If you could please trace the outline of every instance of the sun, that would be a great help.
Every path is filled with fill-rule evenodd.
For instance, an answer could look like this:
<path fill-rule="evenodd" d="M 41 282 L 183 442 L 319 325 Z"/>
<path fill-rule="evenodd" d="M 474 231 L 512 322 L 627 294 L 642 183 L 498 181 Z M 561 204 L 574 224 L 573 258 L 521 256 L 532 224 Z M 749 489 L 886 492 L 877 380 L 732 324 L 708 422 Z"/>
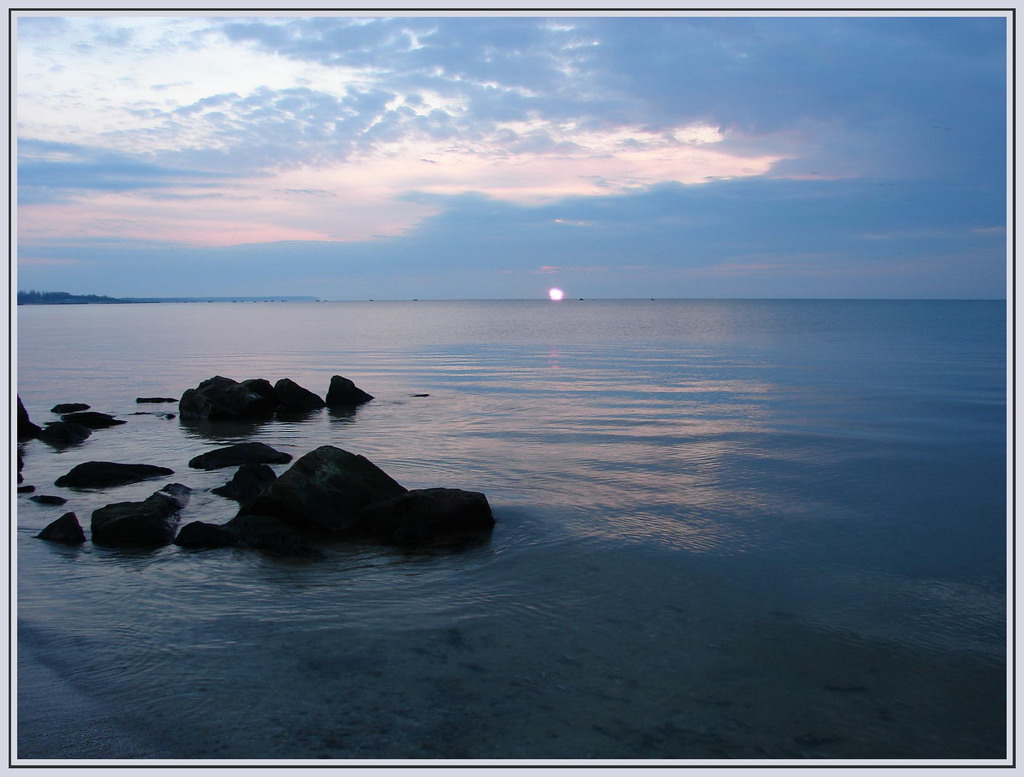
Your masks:
<path fill-rule="evenodd" d="M 549 297 L 552 301 L 559 301 L 563 299 L 564 293 L 561 289 L 557 288 L 551 288 L 548 293 Z"/>

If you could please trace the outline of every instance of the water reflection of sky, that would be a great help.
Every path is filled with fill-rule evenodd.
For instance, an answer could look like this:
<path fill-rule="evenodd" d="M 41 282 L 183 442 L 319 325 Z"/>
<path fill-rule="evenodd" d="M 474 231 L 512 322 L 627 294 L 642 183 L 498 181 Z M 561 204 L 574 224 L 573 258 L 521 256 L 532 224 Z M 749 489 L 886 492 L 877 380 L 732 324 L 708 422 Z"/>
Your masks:
<path fill-rule="evenodd" d="M 251 436 L 298 455 L 329 443 L 366 455 L 408 487 L 447 485 L 483 490 L 508 504 L 550 510 L 554 521 L 575 536 L 693 550 L 735 553 L 824 540 L 826 554 L 839 536 L 866 558 L 879 555 L 873 544 L 930 548 L 952 565 L 960 563 L 926 526 L 967 539 L 961 515 L 975 507 L 986 519 L 982 553 L 992 555 L 1002 535 L 990 538 L 1005 490 L 1002 437 L 1006 403 L 994 310 L 946 303 L 687 301 L 605 301 L 566 305 L 520 302 L 277 305 L 268 317 L 260 306 L 118 306 L 24 311 L 19 390 L 34 415 L 58 401 L 98 400 L 98 410 L 113 411 L 145 393 L 175 395 L 217 373 L 236 379 L 289 377 L 323 395 L 332 374 L 346 375 L 378 397 L 347 420 L 325 412 L 234 428 L 188 425 L 141 416 L 117 433 L 120 444 L 141 463 L 180 458 L 179 467 L 199 451 Z M 91 456 L 91 444 L 54 458 L 68 467 Z M 88 358 L 84 367 L 68 360 L 69 348 Z"/>

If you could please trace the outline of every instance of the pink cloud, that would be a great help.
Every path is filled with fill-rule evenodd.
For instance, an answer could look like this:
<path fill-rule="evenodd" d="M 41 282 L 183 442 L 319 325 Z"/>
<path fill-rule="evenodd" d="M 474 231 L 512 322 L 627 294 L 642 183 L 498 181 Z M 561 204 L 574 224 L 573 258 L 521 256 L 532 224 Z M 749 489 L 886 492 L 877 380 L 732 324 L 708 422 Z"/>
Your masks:
<path fill-rule="evenodd" d="M 458 146 L 428 138 L 384 143 L 363 155 L 325 167 L 305 167 L 278 171 L 262 177 L 200 189 L 92 193 L 79 201 L 25 206 L 19 210 L 19 236 L 22 241 L 87 238 L 155 240 L 206 246 L 224 246 L 283 241 L 363 241 L 404 234 L 438 212 L 440 206 L 406 198 L 409 191 L 446 196 L 471 192 L 530 207 L 569 197 L 599 197 L 667 182 L 700 185 L 714 179 L 766 175 L 783 156 L 765 154 L 736 155 L 714 142 L 682 142 L 672 133 L 654 134 L 642 130 L 577 133 L 573 129 L 546 125 L 541 129 L 573 138 L 572 151 L 508 153 L 501 137 Z M 589 222 L 555 219 L 560 225 L 586 227 Z"/>

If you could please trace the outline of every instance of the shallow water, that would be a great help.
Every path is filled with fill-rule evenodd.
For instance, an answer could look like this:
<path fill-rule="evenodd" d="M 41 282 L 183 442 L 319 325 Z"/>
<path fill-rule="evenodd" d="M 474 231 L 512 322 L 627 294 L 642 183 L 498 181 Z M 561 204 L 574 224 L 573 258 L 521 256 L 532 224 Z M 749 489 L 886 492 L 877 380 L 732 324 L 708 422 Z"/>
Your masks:
<path fill-rule="evenodd" d="M 17 496 L 18 758 L 312 759 L 619 759 L 1002 758 L 1005 752 L 1006 414 L 1005 312 L 1002 303 L 945 301 L 568 301 L 120 305 L 18 308 L 17 387 L 34 422 L 49 420 L 56 402 L 81 401 L 129 421 L 61 451 L 34 440 L 23 445 L 26 482 L 70 500 L 65 507 L 44 507 Z M 87 530 L 90 511 L 109 502 L 141 499 L 171 480 L 196 489 L 182 520 L 226 521 L 238 505 L 210 493 L 231 471 L 190 471 L 186 462 L 202 451 L 245 439 L 257 439 L 297 456 L 326 443 L 365 455 L 407 487 L 450 486 L 486 492 L 498 521 L 492 536 L 472 547 L 416 553 L 337 543 L 318 561 L 295 561 L 235 550 L 127 552 L 96 547 L 64 548 L 33 538 L 44 525 L 73 509 Z M 289 377 L 323 396 L 332 373 L 345 375 L 377 397 L 350 416 L 327 411 L 259 424 L 191 426 L 150 414 L 177 408 L 135 404 L 135 396 L 176 396 L 216 373 L 237 379 Z M 89 492 L 56 488 L 52 481 L 79 462 L 98 459 L 160 464 L 176 470 L 169 479 Z"/>

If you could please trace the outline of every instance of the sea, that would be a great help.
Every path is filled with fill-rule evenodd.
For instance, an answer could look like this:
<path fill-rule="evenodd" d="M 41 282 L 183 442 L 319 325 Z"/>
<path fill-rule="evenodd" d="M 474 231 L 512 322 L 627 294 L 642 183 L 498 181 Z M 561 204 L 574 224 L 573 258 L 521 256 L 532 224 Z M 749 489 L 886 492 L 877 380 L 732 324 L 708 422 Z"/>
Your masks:
<path fill-rule="evenodd" d="M 125 421 L 64 449 L 34 439 L 17 446 L 32 493 L 13 494 L 10 559 L 15 763 L 352 765 L 1002 763 L 1009 757 L 1007 677 L 1009 545 L 1007 303 L 969 300 L 567 300 L 184 303 L 24 306 L 16 310 L 15 388 L 35 424 L 57 419 L 53 405 L 78 401 Z M 485 492 L 497 525 L 474 543 L 405 549 L 333 540 L 315 560 L 233 548 L 132 550 L 55 544 L 35 537 L 51 521 L 73 510 L 89 537 L 91 511 L 110 503 L 140 500 L 172 481 L 194 489 L 181 521 L 227 522 L 239 505 L 212 493 L 234 470 L 194 471 L 187 462 L 204 451 L 255 440 L 297 457 L 326 444 L 365 456 L 407 488 L 448 487 Z M 245 424 L 183 424 L 175 404 L 138 404 L 137 397 L 177 397 L 209 377 L 291 379 L 322 397 L 337 373 L 376 397 L 353 412 L 330 410 Z M 175 471 L 164 479 L 105 489 L 61 489 L 53 481 L 89 460 L 157 464 Z M 63 506 L 37 504 L 32 495 L 62 496 Z"/>

